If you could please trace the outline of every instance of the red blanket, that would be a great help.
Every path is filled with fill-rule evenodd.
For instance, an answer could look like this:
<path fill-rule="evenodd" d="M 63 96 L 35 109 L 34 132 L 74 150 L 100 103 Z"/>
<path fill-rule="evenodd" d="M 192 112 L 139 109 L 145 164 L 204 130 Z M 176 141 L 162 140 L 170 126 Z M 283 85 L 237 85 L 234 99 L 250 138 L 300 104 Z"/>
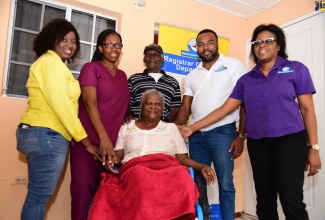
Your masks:
<path fill-rule="evenodd" d="M 94 198 L 90 211 L 88 220 L 149 220 L 190 219 L 194 219 L 195 210 L 194 205 L 199 196 L 198 191 L 190 175 L 187 167 L 181 165 L 176 158 L 165 154 L 152 154 L 132 159 L 123 165 L 120 170 L 119 174 L 103 173 L 100 186 Z"/>

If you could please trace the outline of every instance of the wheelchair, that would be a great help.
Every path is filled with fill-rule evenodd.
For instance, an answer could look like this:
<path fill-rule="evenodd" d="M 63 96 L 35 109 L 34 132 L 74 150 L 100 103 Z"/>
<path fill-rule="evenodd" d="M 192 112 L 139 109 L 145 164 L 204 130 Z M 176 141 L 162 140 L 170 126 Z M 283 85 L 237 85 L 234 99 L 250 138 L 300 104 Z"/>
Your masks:
<path fill-rule="evenodd" d="M 202 208 L 197 200 L 195 204 L 196 215 L 196 219 L 198 220 L 202 220 L 204 219 L 203 217 L 203 213 Z M 194 182 L 194 171 L 192 167 L 189 167 L 190 174 Z"/>
<path fill-rule="evenodd" d="M 202 208 L 198 201 L 196 201 L 194 205 L 195 209 L 195 220 L 204 220 L 204 217 Z M 193 181 L 195 185 L 194 176 L 194 169 L 191 167 L 189 167 L 189 171 L 190 175 L 193 180 Z M 90 214 L 91 204 L 92 206 L 93 198 L 92 200 L 88 206 L 88 215 Z M 119 168 L 118 166 L 114 166 L 113 168 L 118 170 Z M 97 188 L 98 190 L 99 184 L 99 182 Z M 95 194 L 97 190 L 94 193 Z"/>

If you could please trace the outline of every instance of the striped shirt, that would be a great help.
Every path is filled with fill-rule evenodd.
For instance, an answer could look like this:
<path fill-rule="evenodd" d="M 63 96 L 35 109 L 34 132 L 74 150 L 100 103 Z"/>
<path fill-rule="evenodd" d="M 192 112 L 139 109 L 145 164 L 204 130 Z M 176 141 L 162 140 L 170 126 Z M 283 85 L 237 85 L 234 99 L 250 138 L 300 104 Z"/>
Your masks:
<path fill-rule="evenodd" d="M 163 121 L 169 122 L 170 114 L 171 116 L 170 109 L 172 107 L 179 107 L 181 104 L 181 95 L 180 88 L 179 84 L 177 80 L 171 76 L 167 75 L 162 69 L 161 71 L 162 75 L 156 83 L 155 79 L 148 74 L 148 70 L 146 68 L 143 73 L 138 73 L 134 74 L 128 79 L 128 83 L 131 97 L 130 98 L 130 109 L 132 113 L 133 117 L 139 117 L 140 113 L 140 107 L 142 94 L 149 89 L 155 89 L 159 91 L 164 94 L 165 102 L 165 106 L 162 118 Z"/>

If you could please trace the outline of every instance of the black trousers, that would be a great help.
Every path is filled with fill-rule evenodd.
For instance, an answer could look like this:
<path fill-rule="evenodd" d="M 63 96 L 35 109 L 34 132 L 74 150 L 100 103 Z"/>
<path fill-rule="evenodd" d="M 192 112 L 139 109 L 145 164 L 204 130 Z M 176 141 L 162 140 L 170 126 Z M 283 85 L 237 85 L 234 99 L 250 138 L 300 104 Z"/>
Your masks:
<path fill-rule="evenodd" d="M 247 143 L 249 156 L 250 158 L 257 197 L 257 213 L 259 220 L 278 220 L 277 203 L 277 197 L 279 196 L 281 205 L 287 220 L 308 220 L 308 214 L 306 210 L 306 206 L 303 202 L 304 171 L 308 156 L 307 137 L 306 130 L 300 132 L 280 137 L 272 138 L 253 139 L 248 138 Z"/>

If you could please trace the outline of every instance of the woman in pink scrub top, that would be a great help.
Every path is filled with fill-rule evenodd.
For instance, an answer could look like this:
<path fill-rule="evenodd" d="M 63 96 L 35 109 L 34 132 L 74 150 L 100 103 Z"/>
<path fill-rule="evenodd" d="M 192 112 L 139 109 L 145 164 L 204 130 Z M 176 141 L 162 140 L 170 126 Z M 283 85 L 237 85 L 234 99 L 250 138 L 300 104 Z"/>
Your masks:
<path fill-rule="evenodd" d="M 85 64 L 82 69 L 78 79 L 81 87 L 81 98 L 79 101 L 79 117 L 92 143 L 97 144 L 100 150 L 100 155 L 107 157 L 107 162 L 114 159 L 113 149 L 116 143 L 118 132 L 123 122 L 128 106 L 130 95 L 128 87 L 127 78 L 125 72 L 117 68 L 115 64 L 118 60 L 123 46 L 121 36 L 115 30 L 109 29 L 100 33 L 97 40 L 97 47 L 91 62 Z M 88 213 L 88 207 L 95 192 L 98 183 L 100 179 L 100 173 L 104 171 L 104 164 L 99 161 L 94 159 L 92 155 L 88 153 L 85 147 L 81 144 L 77 143 L 72 143 L 70 154 L 71 172 L 71 184 L 70 188 L 72 199 L 72 207 L 71 214 L 72 220 L 86 220 Z"/>

